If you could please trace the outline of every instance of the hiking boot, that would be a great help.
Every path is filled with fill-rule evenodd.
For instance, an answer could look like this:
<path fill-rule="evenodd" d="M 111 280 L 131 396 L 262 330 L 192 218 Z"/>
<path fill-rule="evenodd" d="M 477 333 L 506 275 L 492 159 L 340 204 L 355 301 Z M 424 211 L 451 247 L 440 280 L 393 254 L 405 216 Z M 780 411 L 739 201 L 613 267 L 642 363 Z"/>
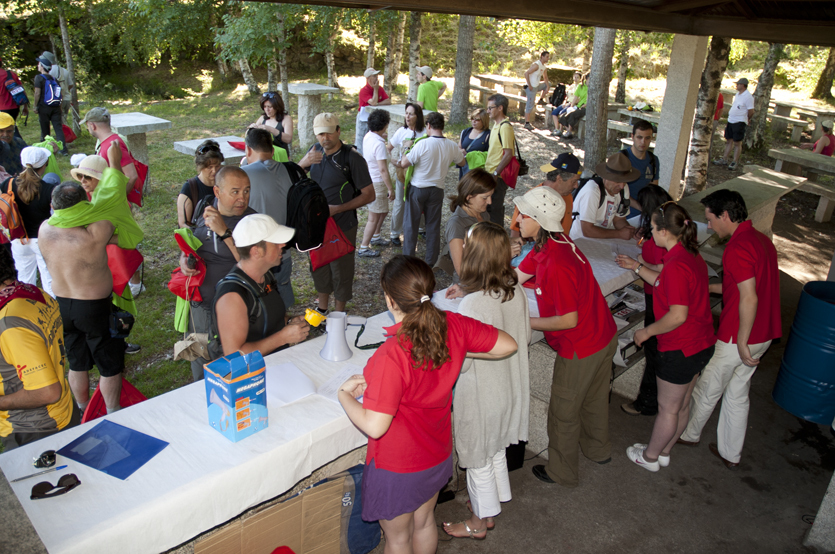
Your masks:
<path fill-rule="evenodd" d="M 382 237 L 371 238 L 370 244 L 376 246 L 388 246 L 392 244 L 392 241 L 389 240 Z"/>
<path fill-rule="evenodd" d="M 713 164 L 716 165 L 728 165 L 728 162 L 723 158 L 717 158 L 713 160 Z"/>
<path fill-rule="evenodd" d="M 370 248 L 359 248 L 357 255 L 360 257 L 370 257 L 368 258 L 380 257 L 380 253 L 377 251 Z"/>
<path fill-rule="evenodd" d="M 737 169 L 737 163 L 735 162 L 730 162 L 727 167 L 729 168 L 727 169 L 732 171 Z"/>
<path fill-rule="evenodd" d="M 534 131 L 535 129 L 531 123 L 527 121 L 524 127 L 525 129 L 530 131 Z"/>
<path fill-rule="evenodd" d="M 399 237 L 399 236 L 395 237 L 391 237 L 391 245 L 395 247 L 402 247 L 402 243 Z"/>
<path fill-rule="evenodd" d="M 566 131 L 562 134 L 562 138 L 569 140 L 573 138 L 574 136 L 571 132 L 567 131 Z"/>
<path fill-rule="evenodd" d="M 126 343 L 126 347 L 125 354 L 134 354 L 138 353 L 142 349 L 140 345 L 130 343 Z"/>

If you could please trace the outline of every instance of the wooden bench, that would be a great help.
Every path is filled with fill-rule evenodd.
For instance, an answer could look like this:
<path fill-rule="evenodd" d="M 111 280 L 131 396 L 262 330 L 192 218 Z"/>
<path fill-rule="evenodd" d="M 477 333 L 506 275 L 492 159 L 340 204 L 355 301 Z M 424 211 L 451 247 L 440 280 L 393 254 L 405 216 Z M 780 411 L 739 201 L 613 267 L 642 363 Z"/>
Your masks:
<path fill-rule="evenodd" d="M 802 131 L 809 125 L 809 121 L 778 115 L 771 112 L 766 114 L 769 119 L 785 122 L 783 123 L 792 124 L 792 129 L 791 140 L 794 142 L 800 142 Z"/>
<path fill-rule="evenodd" d="M 629 147 L 633 146 L 634 142 L 631 138 L 621 138 L 620 141 L 623 145 Z M 651 141 L 650 145 L 650 149 L 655 149 L 656 145 L 655 141 Z"/>
<path fill-rule="evenodd" d="M 479 103 L 483 105 L 485 104 L 488 97 L 494 94 L 501 94 L 507 98 L 509 102 L 508 109 L 508 113 L 514 110 L 518 110 L 524 113 L 524 107 L 527 101 L 526 97 L 519 95 L 506 92 L 499 92 L 499 91 L 471 83 L 469 86 L 470 90 L 474 90 L 479 92 Z"/>

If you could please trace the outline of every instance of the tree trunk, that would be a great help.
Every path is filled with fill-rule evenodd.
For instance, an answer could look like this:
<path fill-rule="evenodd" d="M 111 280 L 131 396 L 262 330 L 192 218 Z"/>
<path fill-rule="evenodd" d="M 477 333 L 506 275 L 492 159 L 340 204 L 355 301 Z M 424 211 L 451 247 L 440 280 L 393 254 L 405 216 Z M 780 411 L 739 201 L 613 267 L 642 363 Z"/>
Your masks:
<path fill-rule="evenodd" d="M 51 51 L 56 57 L 57 60 L 58 58 L 58 52 L 57 46 L 54 35 L 50 33 L 48 36 L 51 46 Z"/>
<path fill-rule="evenodd" d="M 626 103 L 626 94 L 625 92 L 629 58 L 629 51 L 631 44 L 631 31 L 626 30 L 622 31 L 622 38 L 619 56 L 618 81 L 615 97 L 615 103 Z"/>
<path fill-rule="evenodd" d="M 369 30 L 367 56 L 366 68 L 373 68 L 375 59 L 375 44 L 376 38 L 375 34 L 376 30 L 375 22 L 371 19 L 369 22 Z"/>
<path fill-rule="evenodd" d="M 407 13 L 401 13 L 398 27 L 394 49 L 394 56 L 391 86 L 391 92 L 394 92 L 397 87 L 397 80 L 402 67 L 403 43 Z"/>
<path fill-rule="evenodd" d="M 278 86 L 277 63 L 275 57 L 267 61 L 267 77 L 268 81 L 267 88 L 268 91 L 278 91 Z"/>
<path fill-rule="evenodd" d="M 753 117 L 746 130 L 744 142 L 747 149 L 758 151 L 764 147 L 768 107 L 774 82 L 774 77 L 777 66 L 784 53 L 784 45 L 777 43 L 770 43 L 769 51 L 765 61 L 763 70 L 759 77 L 754 95 L 755 108 Z"/>
<path fill-rule="evenodd" d="M 386 51 L 383 75 L 383 83 L 384 89 L 388 91 L 390 96 L 393 92 L 392 81 L 394 80 L 392 76 L 395 73 L 393 64 L 394 58 L 394 47 L 396 39 L 396 30 L 389 33 L 386 46 Z"/>
<path fill-rule="evenodd" d="M 824 68 L 811 95 L 812 98 L 823 100 L 832 100 L 833 96 L 831 92 L 833 85 L 833 80 L 835 77 L 835 47 L 831 47 L 829 51 L 828 57 Z"/>
<path fill-rule="evenodd" d="M 286 111 L 290 113 L 290 98 L 289 94 L 286 47 L 284 46 L 286 42 L 285 14 L 279 12 L 278 19 L 277 34 L 282 45 L 278 53 L 278 65 L 280 77 L 281 89 L 281 95 L 284 102 Z"/>
<path fill-rule="evenodd" d="M 591 61 L 593 50 L 593 46 L 595 38 L 595 28 L 589 28 L 586 34 L 586 40 L 584 44 L 583 56 L 582 71 L 584 74 L 588 72 L 590 68 Z"/>
<path fill-rule="evenodd" d="M 224 82 L 228 79 L 228 75 L 230 70 L 225 60 L 221 56 L 219 52 L 216 54 L 216 58 L 219 74 L 220 72 L 222 82 Z"/>
<path fill-rule="evenodd" d="M 328 86 L 338 88 L 338 78 L 335 69 L 334 58 L 334 54 L 333 52 L 337 34 L 339 29 L 339 24 L 338 21 L 334 23 L 334 27 L 329 38 L 328 49 L 325 54 L 328 78 Z M 329 92 L 328 97 L 329 101 L 333 99 L 333 94 Z"/>
<path fill-rule="evenodd" d="M 611 79 L 616 29 L 597 27 L 594 31 L 593 60 L 588 81 L 588 97 L 586 106 L 585 125 L 585 155 L 584 162 L 585 170 L 584 175 L 591 175 L 595 166 L 606 159 L 607 149 L 608 92 Z"/>
<path fill-rule="evenodd" d="M 416 101 L 418 84 L 417 77 L 417 68 L 420 64 L 420 42 L 421 32 L 422 12 L 411 12 L 410 31 L 409 64 L 410 71 L 409 84 L 408 101 L 412 102 Z"/>
<path fill-rule="evenodd" d="M 685 176 L 685 187 L 684 196 L 703 190 L 706 186 L 710 155 L 710 149 L 714 128 L 714 116 L 717 102 L 720 91 L 722 78 L 728 62 L 731 42 L 731 38 L 712 36 L 704 69 L 701 78 L 694 121 L 689 145 L 688 158 Z"/>
<path fill-rule="evenodd" d="M 260 89 L 252 73 L 249 63 L 246 59 L 242 58 L 238 60 L 238 62 L 242 76 L 251 95 L 256 95 L 260 94 Z"/>
<path fill-rule="evenodd" d="M 78 93 L 78 88 L 75 77 L 73 57 L 69 38 L 67 22 L 64 15 L 63 6 L 59 10 L 59 24 L 61 32 L 64 51 L 66 62 L 66 68 L 69 74 L 69 79 L 74 85 L 71 90 L 72 122 L 72 129 L 80 137 L 81 131 L 78 118 L 74 114 L 79 114 Z"/>
<path fill-rule="evenodd" d="M 472 70 L 473 51 L 474 45 L 475 16 L 461 15 L 459 19 L 455 77 L 449 121 L 450 124 L 459 124 L 466 123 L 468 119 L 470 78 Z"/>

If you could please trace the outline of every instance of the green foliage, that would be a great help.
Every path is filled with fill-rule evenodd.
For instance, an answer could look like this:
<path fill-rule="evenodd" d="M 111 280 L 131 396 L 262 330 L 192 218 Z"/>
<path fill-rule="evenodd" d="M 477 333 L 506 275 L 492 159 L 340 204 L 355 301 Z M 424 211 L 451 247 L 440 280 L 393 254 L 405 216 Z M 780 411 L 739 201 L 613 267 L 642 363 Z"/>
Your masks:
<path fill-rule="evenodd" d="M 744 58 L 748 50 L 748 43 L 749 42 L 737 39 L 732 39 L 730 49 L 728 67 L 730 68 L 734 66 Z"/>
<path fill-rule="evenodd" d="M 289 4 L 279 4 L 255 2 L 246 2 L 241 4 L 241 9 L 222 15 L 224 26 L 218 29 L 214 42 L 221 50 L 223 56 L 228 60 L 246 59 L 259 64 L 264 64 L 278 57 L 279 50 L 289 48 L 290 44 L 287 39 L 289 33 L 285 32 L 283 36 L 279 36 L 280 18 L 284 17 L 284 29 L 291 29 L 300 22 L 305 11 L 304 6 Z"/>

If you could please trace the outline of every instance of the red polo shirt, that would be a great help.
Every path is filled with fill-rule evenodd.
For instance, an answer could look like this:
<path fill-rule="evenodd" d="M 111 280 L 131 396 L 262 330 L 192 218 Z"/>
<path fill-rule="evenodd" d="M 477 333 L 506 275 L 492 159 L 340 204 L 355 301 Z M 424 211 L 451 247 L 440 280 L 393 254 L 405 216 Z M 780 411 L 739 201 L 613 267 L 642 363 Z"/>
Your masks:
<path fill-rule="evenodd" d="M 401 346 L 395 336 L 401 324 L 384 329 L 390 337 L 373 355 L 363 371 L 368 385 L 363 398 L 363 408 L 394 416 L 390 427 L 382 437 L 368 440 L 367 465 L 374 459 L 377 468 L 400 473 L 417 472 L 432 468 L 447 459 L 452 452 L 451 415 L 452 390 L 467 352 L 489 352 L 498 341 L 498 329 L 459 314 L 447 312 L 447 341 L 450 359 L 439 368 L 427 371 L 422 368 L 413 368 L 410 352 L 411 346 L 408 340 Z"/>
<path fill-rule="evenodd" d="M 644 263 L 656 265 L 663 264 L 663 258 L 667 253 L 667 249 L 657 246 L 653 238 L 651 238 L 643 243 L 641 257 Z M 653 285 L 644 281 L 644 290 L 645 294 L 653 294 Z"/>
<path fill-rule="evenodd" d="M 559 241 L 550 238 L 540 252 L 532 250 L 518 267 L 524 274 L 535 275 L 537 286 L 535 290 L 540 316 L 544 318 L 578 312 L 578 325 L 572 329 L 543 332 L 548 343 L 562 358 L 573 359 L 575 355 L 582 359 L 598 352 L 607 346 L 616 332 L 616 325 L 587 259 L 566 234 L 562 235 Z"/>
<path fill-rule="evenodd" d="M 739 329 L 739 308 L 740 296 L 738 284 L 755 277 L 755 287 L 758 301 L 756 316 L 748 343 L 759 344 L 780 337 L 782 333 L 781 324 L 779 282 L 779 274 L 776 250 L 772 242 L 767 236 L 753 228 L 751 221 L 744 221 L 736 229 L 726 247 L 722 257 L 723 269 L 723 309 L 721 314 L 717 339 L 727 343 L 736 343 Z"/>
<path fill-rule="evenodd" d="M 664 257 L 664 267 L 655 284 L 653 310 L 657 321 L 666 315 L 672 305 L 688 306 L 688 315 L 684 323 L 670 332 L 658 335 L 658 351 L 668 351 L 681 350 L 685 356 L 691 356 L 715 344 L 716 338 L 713 329 L 713 323 L 709 300 L 707 265 L 701 256 L 690 253 L 679 242 Z"/>
<path fill-rule="evenodd" d="M 359 90 L 359 108 L 369 105 L 369 100 L 373 97 L 374 89 L 369 85 L 367 84 Z M 389 98 L 389 97 L 383 88 L 379 86 L 378 102 L 383 101 Z"/>

